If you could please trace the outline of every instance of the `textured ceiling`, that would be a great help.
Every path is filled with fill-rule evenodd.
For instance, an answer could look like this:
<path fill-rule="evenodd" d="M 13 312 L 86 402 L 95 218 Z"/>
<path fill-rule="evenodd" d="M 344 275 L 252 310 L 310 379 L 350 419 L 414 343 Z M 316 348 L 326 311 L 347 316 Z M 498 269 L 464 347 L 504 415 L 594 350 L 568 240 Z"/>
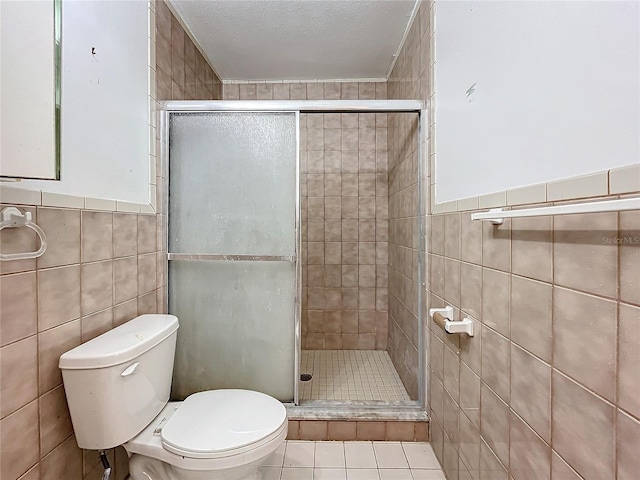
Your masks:
<path fill-rule="evenodd" d="M 171 4 L 194 35 L 222 80 L 315 80 L 365 78 L 387 78 L 394 56 L 400 46 L 418 0 L 171 0 Z"/>

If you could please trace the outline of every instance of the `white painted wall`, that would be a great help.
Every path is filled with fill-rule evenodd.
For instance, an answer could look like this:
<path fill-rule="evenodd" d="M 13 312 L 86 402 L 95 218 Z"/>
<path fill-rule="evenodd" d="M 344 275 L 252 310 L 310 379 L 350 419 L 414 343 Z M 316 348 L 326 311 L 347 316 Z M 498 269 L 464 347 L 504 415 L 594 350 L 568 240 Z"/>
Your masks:
<path fill-rule="evenodd" d="M 54 0 L 23 1 L 17 0 L 2 0 L 0 7 L 0 175 L 55 179 L 56 174 L 55 147 L 55 104 L 54 37 Z"/>
<path fill-rule="evenodd" d="M 438 1 L 436 7 L 435 98 L 436 202 L 440 203 L 614 168 L 640 162 L 640 113 L 640 3 L 635 1 L 541 2 L 530 1 L 498 2 Z"/>
<path fill-rule="evenodd" d="M 150 181 L 149 156 L 149 56 L 148 3 L 144 1 L 87 1 L 63 1 L 62 22 L 61 178 L 60 182 L 22 181 L 21 187 L 59 193 L 149 204 Z"/>

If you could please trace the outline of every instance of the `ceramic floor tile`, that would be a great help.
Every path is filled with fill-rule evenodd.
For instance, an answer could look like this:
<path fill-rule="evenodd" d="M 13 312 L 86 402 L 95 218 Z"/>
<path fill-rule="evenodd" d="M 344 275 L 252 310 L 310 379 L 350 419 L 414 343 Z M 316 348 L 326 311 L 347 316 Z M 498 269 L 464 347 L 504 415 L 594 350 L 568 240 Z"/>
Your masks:
<path fill-rule="evenodd" d="M 344 442 L 317 442 L 315 448 L 315 468 L 345 468 L 345 463 Z"/>
<path fill-rule="evenodd" d="M 286 443 L 283 443 L 277 450 L 267 457 L 263 463 L 264 466 L 273 466 L 282 467 L 283 465 Z"/>
<path fill-rule="evenodd" d="M 374 442 L 373 445 L 378 467 L 379 469 L 387 468 L 398 469 L 396 468 L 408 469 L 409 465 L 402 446 L 399 442 Z"/>
<path fill-rule="evenodd" d="M 280 480 L 282 470 L 282 466 L 264 466 L 260 468 L 260 476 L 261 480 Z"/>
<path fill-rule="evenodd" d="M 446 480 L 446 478 L 441 470 L 425 469 L 411 469 L 411 473 L 413 477 L 413 480 Z"/>
<path fill-rule="evenodd" d="M 380 478 L 377 469 L 347 469 L 347 480 L 379 480 Z"/>
<path fill-rule="evenodd" d="M 314 467 L 314 452 L 315 446 L 314 442 L 300 441 L 288 441 L 286 443 L 284 459 L 284 467 Z"/>
<path fill-rule="evenodd" d="M 346 473 L 346 469 L 324 468 L 315 468 L 313 480 L 347 480 Z"/>
<path fill-rule="evenodd" d="M 377 465 L 372 442 L 345 442 L 345 448 L 346 468 L 377 468 Z"/>
<path fill-rule="evenodd" d="M 282 469 L 281 480 L 313 480 L 313 468 L 288 468 L 286 467 Z"/>
<path fill-rule="evenodd" d="M 413 480 L 413 478 L 410 469 L 379 469 L 380 480 Z"/>
<path fill-rule="evenodd" d="M 302 350 L 301 372 L 312 374 L 312 380 L 305 382 L 300 381 L 300 400 L 368 400 L 391 401 L 408 401 L 410 398 L 386 351 L 370 350 Z"/>
<path fill-rule="evenodd" d="M 439 469 L 441 468 L 430 444 L 419 442 L 404 442 L 402 446 L 411 469 Z"/>
<path fill-rule="evenodd" d="M 270 456 L 268 462 L 276 465 L 264 465 L 260 470 L 263 480 L 446 480 L 430 445 L 422 442 L 335 442 L 287 441 L 284 445 Z M 339 465 L 338 469 L 328 465 Z"/>

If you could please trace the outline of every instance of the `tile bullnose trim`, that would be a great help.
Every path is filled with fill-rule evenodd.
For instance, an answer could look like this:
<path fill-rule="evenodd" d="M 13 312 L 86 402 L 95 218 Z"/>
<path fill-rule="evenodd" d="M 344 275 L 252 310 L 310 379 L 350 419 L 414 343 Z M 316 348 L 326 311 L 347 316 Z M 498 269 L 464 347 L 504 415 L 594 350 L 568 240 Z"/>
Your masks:
<path fill-rule="evenodd" d="M 523 206 L 535 204 L 584 200 L 619 195 L 640 193 L 640 164 L 632 164 L 613 169 L 542 183 L 511 189 L 504 192 L 497 192 L 440 203 L 435 203 L 433 186 L 437 184 L 432 184 L 431 214 L 509 206 Z"/>

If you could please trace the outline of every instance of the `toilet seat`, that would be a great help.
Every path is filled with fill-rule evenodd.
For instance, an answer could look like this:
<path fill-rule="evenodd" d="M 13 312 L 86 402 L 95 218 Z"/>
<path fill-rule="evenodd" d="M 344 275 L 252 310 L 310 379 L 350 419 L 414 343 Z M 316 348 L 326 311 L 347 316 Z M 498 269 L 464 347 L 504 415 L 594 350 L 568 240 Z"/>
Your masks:
<path fill-rule="evenodd" d="M 286 418 L 286 410 L 282 403 L 267 395 L 253 391 L 233 389 L 224 389 L 201 392 L 190 395 L 162 428 L 161 437 L 163 447 L 172 453 L 191 458 L 215 458 L 228 455 L 232 450 L 234 454 L 251 449 L 278 432 Z"/>
<path fill-rule="evenodd" d="M 181 411 L 187 400 L 197 394 L 193 394 L 183 402 L 170 402 L 144 430 L 123 445 L 129 454 L 136 454 L 159 460 L 186 470 L 220 470 L 249 464 L 263 458 L 277 448 L 286 439 L 288 423 L 285 407 L 278 401 L 260 393 L 239 390 L 248 394 L 230 395 L 231 398 L 241 398 L 248 403 L 252 397 L 257 401 L 250 404 L 254 406 L 254 412 L 259 413 L 266 406 L 271 405 L 278 415 L 269 416 L 274 426 L 281 418 L 281 423 L 273 428 L 274 430 L 261 439 L 241 446 L 216 451 L 200 452 L 201 457 L 196 457 L 197 453 L 189 452 L 183 447 L 184 453 L 176 453 L 170 450 L 165 446 L 162 438 L 164 430 L 174 417 Z M 193 433 L 198 425 L 198 420 L 188 426 L 186 416 L 183 420 L 178 420 L 173 426 L 179 425 L 183 431 Z M 219 392 L 229 392 L 229 390 L 216 390 L 207 392 L 200 392 L 210 401 L 204 402 L 210 409 L 214 406 L 220 409 L 208 394 Z M 256 394 L 267 398 L 269 402 L 263 402 L 264 398 L 259 400 L 252 394 Z M 191 412 L 200 411 L 196 408 Z M 234 412 L 231 408 L 228 412 Z M 169 435 L 170 441 L 173 436 Z"/>

